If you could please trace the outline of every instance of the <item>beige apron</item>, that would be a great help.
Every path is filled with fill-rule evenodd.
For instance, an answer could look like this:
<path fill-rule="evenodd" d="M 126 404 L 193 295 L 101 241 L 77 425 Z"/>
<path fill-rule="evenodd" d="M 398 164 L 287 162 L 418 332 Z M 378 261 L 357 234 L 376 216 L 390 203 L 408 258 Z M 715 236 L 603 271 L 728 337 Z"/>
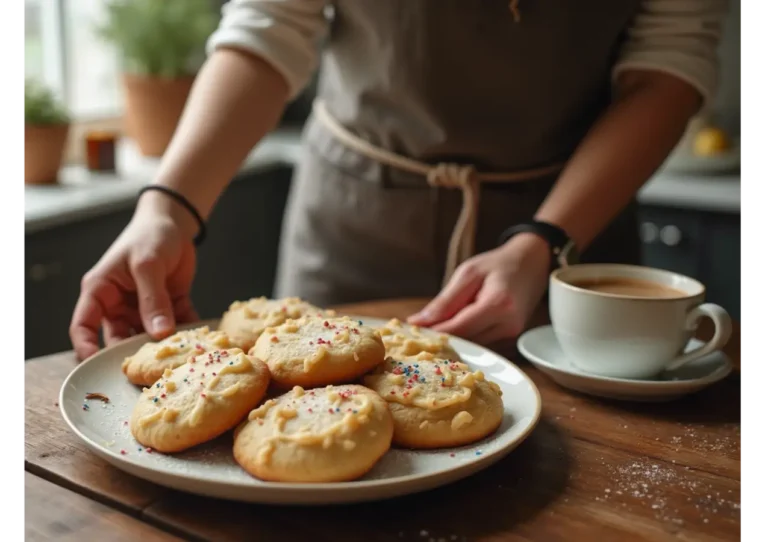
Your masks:
<path fill-rule="evenodd" d="M 533 0 L 510 3 L 503 0 L 346 0 L 337 3 L 323 60 L 318 94 L 333 122 L 373 146 L 434 166 L 452 164 L 456 172 L 466 167 L 490 176 L 536 171 L 528 180 L 480 185 L 471 246 L 472 254 L 495 248 L 499 234 L 510 225 L 531 219 L 556 179 L 557 164 L 565 162 L 610 99 L 610 71 L 618 43 L 639 2 L 611 0 Z M 381 298 L 434 295 L 440 288 L 460 217 L 468 192 L 428 183 L 428 175 L 384 164 L 337 138 L 327 122 L 312 114 L 305 127 L 303 156 L 294 178 L 283 227 L 276 295 L 297 295 L 323 305 Z M 625 211 L 584 254 L 583 260 L 629 262 L 640 259 L 634 205 Z"/>

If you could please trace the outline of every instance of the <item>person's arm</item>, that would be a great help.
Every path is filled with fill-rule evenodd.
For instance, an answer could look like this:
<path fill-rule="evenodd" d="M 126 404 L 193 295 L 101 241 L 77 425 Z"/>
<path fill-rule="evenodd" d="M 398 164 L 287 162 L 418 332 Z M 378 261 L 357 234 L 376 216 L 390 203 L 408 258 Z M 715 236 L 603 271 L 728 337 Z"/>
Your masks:
<path fill-rule="evenodd" d="M 617 99 L 593 127 L 574 153 L 552 190 L 537 212 L 536 219 L 556 224 L 565 230 L 573 240 L 579 250 L 583 250 L 633 198 L 637 192 L 663 162 L 682 136 L 689 120 L 701 106 L 701 96 L 695 88 L 678 78 L 661 72 L 633 70 L 623 73 L 617 84 Z"/>
<path fill-rule="evenodd" d="M 538 211 L 536 218 L 560 225 L 573 239 L 579 249 L 584 250 L 617 213 L 628 204 L 637 192 L 663 162 L 683 134 L 689 119 L 701 109 L 709 107 L 717 87 L 718 71 L 716 49 L 720 39 L 723 21 L 728 8 L 728 0 L 644 0 L 627 31 L 613 70 L 615 100 L 593 127 L 574 153 L 554 188 Z"/>
<path fill-rule="evenodd" d="M 277 123 L 288 100 L 296 97 L 304 87 L 317 66 L 319 44 L 329 28 L 323 12 L 327 0 L 232 0 L 223 6 L 221 23 L 208 42 L 209 58 L 198 75 L 176 132 L 163 158 L 155 182 L 172 188 L 183 194 L 206 219 L 223 189 L 236 173 L 248 153 Z M 174 219 L 193 237 L 198 226 L 185 209 L 162 193 L 148 191 L 141 199 L 138 211 L 160 212 Z"/>
<path fill-rule="evenodd" d="M 172 188 L 183 194 L 198 210 L 204 218 L 208 216 L 220 194 L 239 169 L 244 158 L 265 134 L 274 128 L 282 113 L 288 96 L 286 81 L 271 65 L 253 54 L 232 49 L 220 49 L 213 53 L 198 75 L 178 127 L 161 163 L 155 182 Z M 149 192 L 142 197 L 139 205 L 143 208 L 150 206 L 167 206 L 169 211 L 174 212 L 194 237 L 197 225 L 187 211 L 161 193 Z"/>

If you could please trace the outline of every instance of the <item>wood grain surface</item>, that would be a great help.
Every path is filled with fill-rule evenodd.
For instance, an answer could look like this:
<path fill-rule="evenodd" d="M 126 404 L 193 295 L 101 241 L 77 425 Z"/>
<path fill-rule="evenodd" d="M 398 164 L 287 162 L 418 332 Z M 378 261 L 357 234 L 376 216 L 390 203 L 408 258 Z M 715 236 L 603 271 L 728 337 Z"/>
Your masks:
<path fill-rule="evenodd" d="M 77 542 L 103 540 L 118 542 L 168 542 L 180 539 L 97 502 L 54 484 L 27 472 L 25 476 L 25 541 L 30 542 L 53 540 L 64 542 Z"/>
<path fill-rule="evenodd" d="M 92 454 L 66 426 L 55 403 L 62 381 L 77 363 L 71 352 L 29 361 L 26 365 L 26 469 L 33 485 L 47 484 L 90 505 L 72 505 L 67 513 L 75 521 L 135 532 L 132 538 L 154 540 L 140 529 L 161 530 L 185 539 L 217 541 L 265 540 L 374 541 L 397 540 L 439 541 L 606 540 L 738 540 L 740 536 L 740 372 L 695 395 L 669 403 L 639 404 L 601 400 L 562 389 L 524 360 L 510 342 L 493 348 L 516 363 L 531 377 L 541 392 L 543 404 L 542 420 L 527 440 L 498 464 L 470 478 L 433 491 L 377 503 L 316 508 L 264 506 L 209 499 L 162 488 L 119 471 Z M 380 318 L 405 317 L 423 306 L 424 300 L 395 300 L 340 307 L 340 312 Z M 740 340 L 737 325 L 734 336 L 726 351 L 739 368 Z M 39 507 L 50 491 L 30 491 L 28 482 L 27 507 Z M 27 525 L 45 540 L 51 528 L 43 519 L 32 517 L 42 525 Z M 534 319 L 534 325 L 547 321 L 542 311 Z"/>

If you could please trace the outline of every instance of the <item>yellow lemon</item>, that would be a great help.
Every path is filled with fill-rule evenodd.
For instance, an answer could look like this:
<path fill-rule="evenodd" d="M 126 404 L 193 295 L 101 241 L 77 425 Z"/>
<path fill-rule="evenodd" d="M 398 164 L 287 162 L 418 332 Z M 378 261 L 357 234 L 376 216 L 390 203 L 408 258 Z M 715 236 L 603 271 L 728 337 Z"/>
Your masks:
<path fill-rule="evenodd" d="M 713 127 L 709 127 L 701 130 L 697 133 L 694 143 L 694 153 L 698 156 L 711 156 L 716 155 L 728 150 L 730 147 L 730 142 L 726 133 L 721 129 Z"/>

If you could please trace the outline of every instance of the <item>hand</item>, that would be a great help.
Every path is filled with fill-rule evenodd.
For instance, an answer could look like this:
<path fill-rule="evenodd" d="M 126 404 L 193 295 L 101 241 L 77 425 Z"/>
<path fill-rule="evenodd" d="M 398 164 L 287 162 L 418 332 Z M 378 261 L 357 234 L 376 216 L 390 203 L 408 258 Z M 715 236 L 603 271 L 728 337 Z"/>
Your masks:
<path fill-rule="evenodd" d="M 153 192 L 141 197 L 149 203 L 139 208 L 129 224 L 100 260 L 82 279 L 81 292 L 75 308 L 69 332 L 77 357 L 82 360 L 99 351 L 98 331 L 103 325 L 105 342 L 109 345 L 145 329 L 156 340 L 173 333 L 176 323 L 192 322 L 199 319 L 191 303 L 189 294 L 195 270 L 195 251 L 187 225 L 186 232 L 182 221 L 174 220 L 171 214 L 158 212 L 156 208 L 150 210 Z"/>
<path fill-rule="evenodd" d="M 528 233 L 515 235 L 503 246 L 488 252 L 477 255 L 460 265 L 443 290 L 419 313 L 408 318 L 409 323 L 431 327 L 438 331 L 461 336 L 481 344 L 489 344 L 500 340 L 517 337 L 534 311 L 547 287 L 551 258 L 548 244 L 537 236 Z"/>

